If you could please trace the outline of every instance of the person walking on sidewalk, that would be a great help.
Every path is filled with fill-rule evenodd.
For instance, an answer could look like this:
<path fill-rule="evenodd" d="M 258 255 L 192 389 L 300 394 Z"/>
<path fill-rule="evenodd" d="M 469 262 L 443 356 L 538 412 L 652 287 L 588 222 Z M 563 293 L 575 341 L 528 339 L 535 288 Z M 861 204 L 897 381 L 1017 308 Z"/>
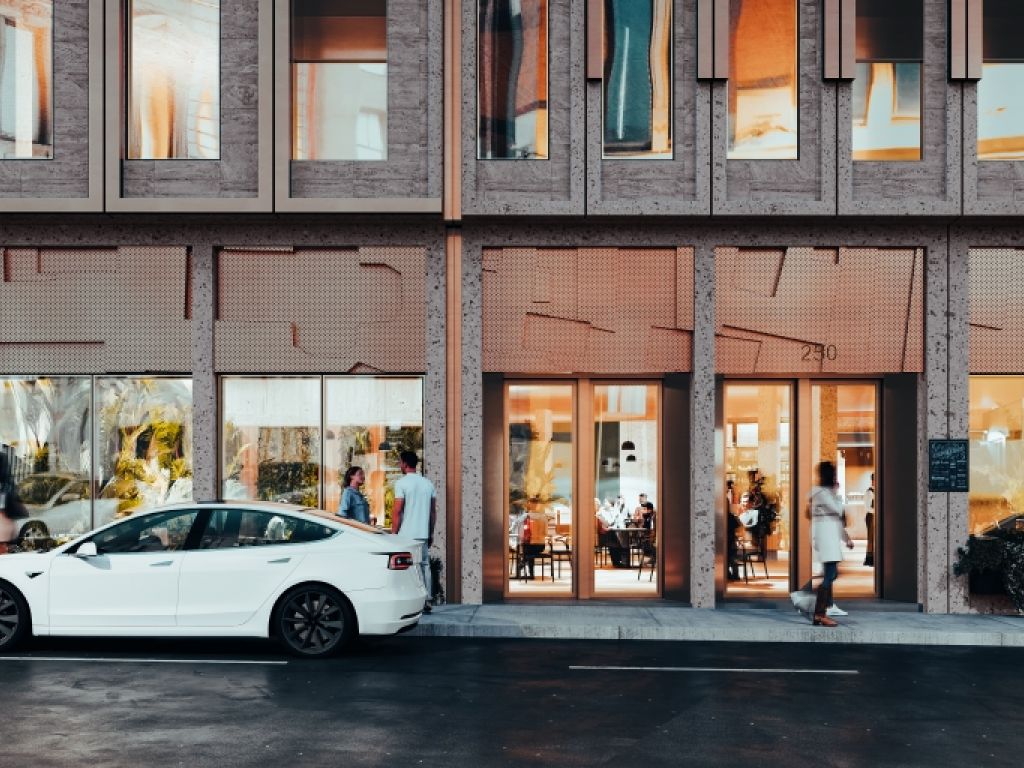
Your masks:
<path fill-rule="evenodd" d="M 432 543 L 433 533 L 436 521 L 436 491 L 430 480 L 417 473 L 418 458 L 415 452 L 406 450 L 400 453 L 400 468 L 403 475 L 395 484 L 394 492 L 395 498 L 392 514 L 392 532 L 419 541 L 422 545 L 422 556 L 421 567 L 428 598 L 424 606 L 424 613 L 431 613 L 430 599 L 432 582 L 429 555 L 429 548 Z"/>
<path fill-rule="evenodd" d="M 811 490 L 809 501 L 811 521 L 812 544 L 817 560 L 822 564 L 824 576 L 817 590 L 812 619 L 812 623 L 817 626 L 836 627 L 837 623 L 825 613 L 833 601 L 833 586 L 838 574 L 838 565 L 843 559 L 842 544 L 852 549 L 853 544 L 844 526 L 844 507 L 837 493 L 836 468 L 832 462 L 824 461 L 818 465 L 819 484 Z"/>

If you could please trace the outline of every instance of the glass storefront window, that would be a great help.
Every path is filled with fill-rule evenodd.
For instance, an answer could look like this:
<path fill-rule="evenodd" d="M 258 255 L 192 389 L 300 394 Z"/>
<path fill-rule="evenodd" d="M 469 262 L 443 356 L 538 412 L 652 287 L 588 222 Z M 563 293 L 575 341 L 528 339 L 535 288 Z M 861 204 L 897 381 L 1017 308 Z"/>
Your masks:
<path fill-rule="evenodd" d="M 320 506 L 321 430 L 321 381 L 319 377 L 287 378 L 229 377 L 222 380 L 222 490 L 224 499 L 253 499 L 300 504 L 315 507 Z"/>
<path fill-rule="evenodd" d="M 192 380 L 182 378 L 97 378 L 95 390 L 96 408 L 95 430 L 97 495 L 94 504 L 94 523 L 100 525 L 135 512 L 166 504 L 192 500 Z"/>
<path fill-rule="evenodd" d="M 731 32 L 728 90 L 728 159 L 798 159 L 798 13 L 796 0 L 730 0 Z"/>
<path fill-rule="evenodd" d="M 220 159 L 220 0 L 129 0 L 127 24 L 127 159 Z"/>
<path fill-rule="evenodd" d="M 1024 160 L 1024 39 L 1020 34 L 1021 25 L 1024 21 L 1024 8 L 1018 0 L 985 0 L 983 7 L 983 67 L 982 78 L 977 85 L 978 133 L 978 160 Z"/>
<path fill-rule="evenodd" d="M 0 379 L 0 448 L 9 456 L 14 480 L 29 512 L 29 537 L 59 542 L 136 511 L 192 499 L 192 379 L 112 377 L 19 378 Z"/>
<path fill-rule="evenodd" d="M 856 7 L 856 78 L 853 83 L 852 132 L 853 159 L 860 161 L 913 161 L 921 159 L 922 68 L 923 54 L 923 0 L 858 0 Z"/>
<path fill-rule="evenodd" d="M 548 0 L 478 0 L 478 159 L 548 159 Z"/>
<path fill-rule="evenodd" d="M 34 0 L 8 0 L 0 5 L 0 159 L 49 159 L 53 157 L 53 119 L 52 100 L 53 78 L 53 2 Z"/>
<path fill-rule="evenodd" d="M 999 527 L 1006 529 L 1024 529 L 1024 376 L 971 376 L 969 380 L 969 532 L 973 535 L 983 535 Z"/>
<path fill-rule="evenodd" d="M 388 97 L 387 0 L 291 0 L 292 156 L 293 160 L 386 160 Z"/>
<path fill-rule="evenodd" d="M 28 521 L 18 521 L 36 537 L 62 539 L 88 531 L 92 525 L 90 497 L 92 463 L 91 426 L 91 380 L 87 377 L 0 378 L 0 447 L 8 456 L 13 480 L 29 513 Z"/>
<path fill-rule="evenodd" d="M 350 467 L 360 467 L 365 473 L 365 483 L 361 489 L 369 504 L 371 522 L 389 528 L 394 500 L 394 483 L 400 476 L 399 453 L 410 449 L 422 457 L 423 442 L 422 381 L 418 378 L 395 378 L 339 377 L 325 379 L 325 437 L 324 441 L 325 509 L 336 513 L 339 507 L 343 476 Z"/>
<path fill-rule="evenodd" d="M 670 0 L 605 0 L 604 73 L 603 94 L 604 158 L 672 159 L 671 129 L 672 99 L 672 5 Z"/>
<path fill-rule="evenodd" d="M 595 518 L 594 589 L 596 595 L 658 593 L 659 534 L 658 513 L 661 508 L 659 481 L 659 407 L 657 386 L 640 384 L 596 385 L 593 393 L 595 442 L 595 475 L 594 508 Z M 648 571 L 634 575 L 637 569 Z"/>

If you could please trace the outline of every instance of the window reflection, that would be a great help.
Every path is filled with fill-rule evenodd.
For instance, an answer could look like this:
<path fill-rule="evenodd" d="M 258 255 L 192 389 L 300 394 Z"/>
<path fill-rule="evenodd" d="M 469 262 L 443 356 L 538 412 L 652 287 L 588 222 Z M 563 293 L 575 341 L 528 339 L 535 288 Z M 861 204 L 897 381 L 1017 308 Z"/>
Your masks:
<path fill-rule="evenodd" d="M 0 159 L 53 158 L 52 76 L 53 72 L 53 3 L 36 0 L 6 0 L 0 4 Z"/>
<path fill-rule="evenodd" d="M 307 505 L 317 507 L 320 500 L 321 432 L 321 383 L 319 378 L 248 378 L 232 377 L 223 379 L 222 418 L 222 461 L 223 495 L 225 499 L 255 499 Z"/>
<path fill-rule="evenodd" d="M 604 97 L 604 157 L 671 158 L 671 128 L 672 84 L 671 65 L 672 9 L 670 0 L 605 0 Z"/>
<path fill-rule="evenodd" d="M 971 376 L 969 382 L 969 530 L 972 535 L 989 533 L 996 527 L 1024 529 L 1024 376 Z"/>
<path fill-rule="evenodd" d="M 386 0 L 292 0 L 292 157 L 296 160 L 387 160 L 387 85 L 388 77 Z"/>
<path fill-rule="evenodd" d="M 325 509 L 337 513 L 342 492 L 342 478 L 349 467 L 357 466 L 363 469 L 366 479 L 361 491 L 368 501 L 371 521 L 379 525 L 390 526 L 394 495 L 394 483 L 400 477 L 399 454 L 405 450 L 414 450 L 421 458 L 423 448 L 422 383 L 420 379 L 348 377 L 326 379 L 325 449 Z"/>
<path fill-rule="evenodd" d="M 166 504 L 192 500 L 192 379 L 152 378 L 97 378 L 96 383 L 96 478 L 97 496 L 94 507 L 96 525 L 143 510 Z"/>
<path fill-rule="evenodd" d="M 921 160 L 921 125 L 923 38 L 923 10 L 921 0 L 857 0 L 856 43 L 857 70 L 853 88 L 852 148 L 854 160 L 895 161 Z"/>
<path fill-rule="evenodd" d="M 1024 40 L 1020 33 L 1024 12 L 1019 0 L 984 0 L 983 45 L 984 60 L 982 77 L 977 86 L 978 110 L 978 160 L 1024 160 Z"/>
<path fill-rule="evenodd" d="M 129 0 L 128 132 L 128 159 L 218 159 L 220 151 L 220 0 Z"/>
<path fill-rule="evenodd" d="M 731 0 L 730 78 L 728 82 L 728 159 L 796 159 L 798 155 L 798 91 L 797 6 L 795 0 Z"/>
<path fill-rule="evenodd" d="M 548 0 L 478 0 L 478 158 L 483 159 L 548 159 Z"/>

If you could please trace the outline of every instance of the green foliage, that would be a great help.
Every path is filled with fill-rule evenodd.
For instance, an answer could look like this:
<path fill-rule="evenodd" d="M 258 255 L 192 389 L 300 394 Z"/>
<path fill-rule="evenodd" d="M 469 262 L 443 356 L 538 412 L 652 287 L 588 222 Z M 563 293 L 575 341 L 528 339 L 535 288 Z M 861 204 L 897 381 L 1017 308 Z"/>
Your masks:
<path fill-rule="evenodd" d="M 319 465 L 311 462 L 284 462 L 264 461 L 259 464 L 257 480 L 257 493 L 259 498 L 265 500 L 275 500 L 288 494 L 299 493 L 299 498 L 288 498 L 291 501 L 311 506 L 317 506 L 319 482 Z"/>
<path fill-rule="evenodd" d="M 968 575 L 980 576 L 994 573 L 1000 575 L 1004 589 L 1018 611 L 1024 612 L 1024 533 L 1014 530 L 1009 531 L 997 530 L 990 535 L 975 537 L 971 537 L 966 548 L 957 548 L 957 561 L 953 566 L 954 573 L 959 576 Z"/>

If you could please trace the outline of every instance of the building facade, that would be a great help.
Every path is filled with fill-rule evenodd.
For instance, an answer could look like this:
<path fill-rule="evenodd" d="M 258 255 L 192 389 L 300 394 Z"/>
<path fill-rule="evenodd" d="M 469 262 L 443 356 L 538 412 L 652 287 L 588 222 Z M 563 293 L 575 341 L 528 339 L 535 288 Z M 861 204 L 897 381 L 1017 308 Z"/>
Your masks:
<path fill-rule="evenodd" d="M 818 461 L 837 462 L 855 548 L 837 585 L 840 596 L 915 603 L 932 613 L 1001 609 L 951 572 L 958 546 L 1024 511 L 1024 269 L 1024 54 L 1017 30 L 1024 11 L 1008 0 L 139 0 L 0 0 L 0 246 L 3 256 L 0 339 L 0 440 L 31 503 L 39 535 L 60 538 L 152 504 L 192 498 L 274 499 L 337 509 L 345 469 L 363 466 L 372 515 L 389 520 L 399 450 L 417 450 L 446 515 L 434 542 L 449 602 L 660 598 L 705 607 L 786 596 L 815 570 L 804 504 Z M 970 492 L 930 491 L 929 441 L 968 440 Z"/>

